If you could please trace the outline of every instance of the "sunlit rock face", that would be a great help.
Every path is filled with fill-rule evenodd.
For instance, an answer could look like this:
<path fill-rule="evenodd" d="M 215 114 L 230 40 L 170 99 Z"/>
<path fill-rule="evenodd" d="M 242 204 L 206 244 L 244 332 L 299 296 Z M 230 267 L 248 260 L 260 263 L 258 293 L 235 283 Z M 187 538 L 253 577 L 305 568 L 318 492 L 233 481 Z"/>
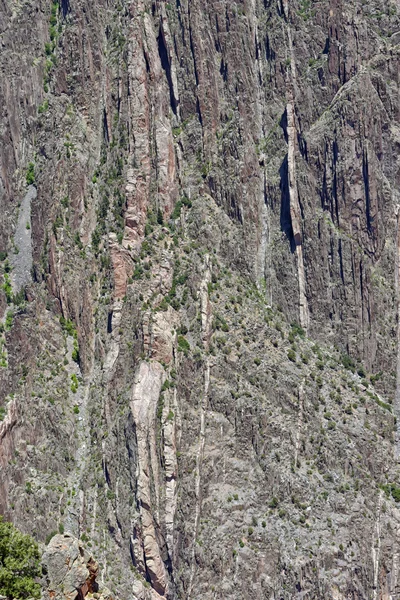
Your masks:
<path fill-rule="evenodd" d="M 400 592 L 398 543 L 400 486 L 398 425 L 400 421 L 399 294 L 399 99 L 400 20 L 395 2 L 293 2 L 198 0 L 116 2 L 64 0 L 59 3 L 6 2 L 1 10 L 0 97 L 0 512 L 48 549 L 70 553 L 53 586 L 50 565 L 42 582 L 45 598 L 114 598 L 124 600 L 277 599 L 390 599 Z"/>

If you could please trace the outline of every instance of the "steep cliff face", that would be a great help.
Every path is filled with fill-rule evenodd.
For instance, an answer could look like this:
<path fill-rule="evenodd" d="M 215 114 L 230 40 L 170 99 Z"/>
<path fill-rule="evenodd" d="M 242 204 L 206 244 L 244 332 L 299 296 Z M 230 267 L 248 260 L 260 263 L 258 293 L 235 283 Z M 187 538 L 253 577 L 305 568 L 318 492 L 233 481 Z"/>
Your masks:
<path fill-rule="evenodd" d="M 88 543 L 101 566 L 101 579 L 115 597 L 140 599 L 253 598 L 390 598 L 399 593 L 397 532 L 400 525 L 397 417 L 400 425 L 399 283 L 399 105 L 400 17 L 396 3 L 362 2 L 179 0 L 175 2 L 63 0 L 59 3 L 4 0 L 0 14 L 1 43 L 0 298 L 0 512 L 42 542 L 52 531 L 66 531 Z"/>

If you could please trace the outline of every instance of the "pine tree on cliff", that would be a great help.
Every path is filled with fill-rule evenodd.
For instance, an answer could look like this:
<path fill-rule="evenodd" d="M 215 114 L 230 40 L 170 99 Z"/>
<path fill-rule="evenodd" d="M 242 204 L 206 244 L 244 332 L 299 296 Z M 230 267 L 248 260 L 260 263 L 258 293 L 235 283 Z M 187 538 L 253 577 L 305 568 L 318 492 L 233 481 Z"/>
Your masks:
<path fill-rule="evenodd" d="M 0 594 L 5 596 L 10 599 L 40 598 L 40 586 L 34 579 L 41 575 L 39 550 L 35 541 L 28 535 L 23 534 L 11 523 L 5 522 L 0 515 Z"/>

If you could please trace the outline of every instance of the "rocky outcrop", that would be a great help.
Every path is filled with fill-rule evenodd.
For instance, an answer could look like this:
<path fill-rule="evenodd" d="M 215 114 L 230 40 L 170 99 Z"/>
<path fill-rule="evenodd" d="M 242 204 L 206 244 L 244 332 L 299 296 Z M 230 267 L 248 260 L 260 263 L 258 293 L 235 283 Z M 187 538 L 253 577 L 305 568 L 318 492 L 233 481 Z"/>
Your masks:
<path fill-rule="evenodd" d="M 44 590 L 42 600 L 82 600 L 89 595 L 100 600 L 113 600 L 110 592 L 106 589 L 100 589 L 97 580 L 99 572 L 99 566 L 89 552 L 85 549 L 80 541 L 69 534 L 58 535 L 57 533 L 51 540 L 46 549 L 42 559 L 42 565 L 45 576 Z"/>

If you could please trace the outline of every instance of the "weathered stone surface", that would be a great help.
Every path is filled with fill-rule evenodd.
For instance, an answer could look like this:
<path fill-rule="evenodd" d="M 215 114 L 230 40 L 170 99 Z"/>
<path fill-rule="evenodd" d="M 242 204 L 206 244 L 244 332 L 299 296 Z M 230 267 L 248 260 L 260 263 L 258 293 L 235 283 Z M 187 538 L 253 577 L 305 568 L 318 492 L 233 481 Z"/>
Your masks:
<path fill-rule="evenodd" d="M 109 1 L 6 2 L 0 12 L 0 316 L 0 512 L 43 542 L 51 531 L 72 531 L 71 554 L 86 538 L 101 568 L 99 577 L 119 600 L 291 598 L 394 598 L 399 592 L 399 449 L 400 413 L 399 172 L 400 126 L 399 95 L 400 21 L 397 4 L 388 2 L 219 0 Z M 76 577 L 65 571 L 70 595 L 87 581 L 89 569 L 78 555 Z M 31 199 L 31 230 L 24 224 L 27 193 Z M 24 234 L 28 242 L 19 256 L 14 242 Z"/>
<path fill-rule="evenodd" d="M 42 562 L 46 580 L 43 597 L 58 600 L 72 600 L 85 598 L 89 594 L 98 593 L 99 587 L 96 580 L 99 569 L 98 565 L 91 555 L 84 548 L 80 541 L 69 534 L 57 535 L 52 538 L 43 555 Z M 109 591 L 99 593 L 97 598 L 106 600 L 111 597 Z"/>

